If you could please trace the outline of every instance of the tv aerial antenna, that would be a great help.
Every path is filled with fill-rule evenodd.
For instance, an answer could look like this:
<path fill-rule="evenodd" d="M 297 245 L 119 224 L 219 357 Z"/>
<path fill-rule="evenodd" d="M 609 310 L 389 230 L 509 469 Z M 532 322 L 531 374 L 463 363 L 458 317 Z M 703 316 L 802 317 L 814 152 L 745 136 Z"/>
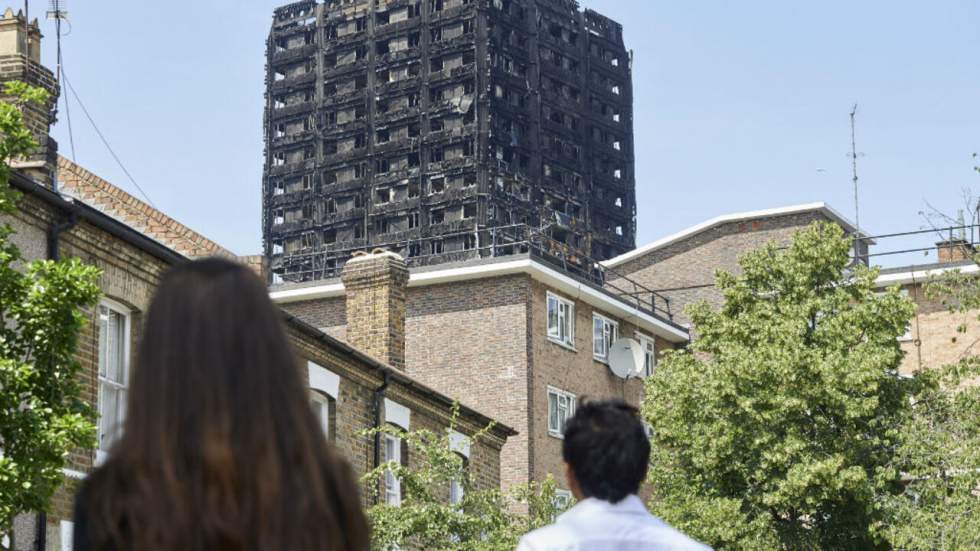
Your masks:
<path fill-rule="evenodd" d="M 61 23 L 68 20 L 68 13 L 66 7 L 66 0 L 49 0 L 49 9 L 46 14 L 48 20 L 54 20 L 56 28 L 57 52 L 57 73 L 59 81 L 62 79 L 62 57 L 61 40 L 62 36 Z"/>
<path fill-rule="evenodd" d="M 48 20 L 54 20 L 56 29 L 57 61 L 56 74 L 59 85 L 65 81 L 63 66 L 62 43 L 62 21 L 68 22 L 67 0 L 49 0 L 49 8 L 46 14 Z M 67 93 L 65 93 L 65 107 L 69 133 L 70 143 L 72 154 L 72 160 L 75 161 L 75 151 L 70 112 L 69 101 Z M 55 115 L 57 115 L 57 105 L 55 108 Z"/>
<path fill-rule="evenodd" d="M 857 161 L 859 155 L 856 150 L 855 128 L 856 124 L 856 116 L 858 107 L 857 103 L 855 103 L 850 114 L 851 144 L 851 150 L 850 157 L 852 161 L 852 176 L 854 195 L 855 223 L 860 232 L 859 204 Z"/>

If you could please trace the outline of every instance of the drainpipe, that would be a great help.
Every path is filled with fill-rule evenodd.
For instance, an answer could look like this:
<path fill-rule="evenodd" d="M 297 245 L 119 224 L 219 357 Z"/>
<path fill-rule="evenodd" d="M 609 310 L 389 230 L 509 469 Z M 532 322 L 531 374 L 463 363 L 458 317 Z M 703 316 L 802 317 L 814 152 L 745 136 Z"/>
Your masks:
<path fill-rule="evenodd" d="M 56 261 L 60 260 L 59 239 L 61 234 L 73 228 L 77 223 L 77 216 L 75 212 L 69 212 L 65 218 L 59 221 L 54 222 L 49 228 L 47 234 L 47 259 Z M 46 513 L 42 511 L 37 513 L 36 518 L 36 524 L 35 551 L 46 551 L 47 522 Z"/>
<path fill-rule="evenodd" d="M 59 238 L 60 234 L 73 228 L 77 223 L 77 216 L 75 212 L 70 212 L 66 218 L 50 226 L 47 235 L 47 255 L 49 260 L 57 261 L 60 259 L 59 242 Z"/>
<path fill-rule="evenodd" d="M 374 427 L 379 430 L 382 426 L 381 408 L 385 392 L 389 385 L 391 380 L 391 372 L 385 370 L 382 385 L 375 389 L 373 396 Z M 381 435 L 379 431 L 374 434 L 374 445 L 373 466 L 375 469 L 380 466 L 381 460 L 380 446 L 381 444 Z"/>
<path fill-rule="evenodd" d="M 47 520 L 45 512 L 39 512 L 36 517 L 36 524 L 35 551 L 46 551 Z"/>

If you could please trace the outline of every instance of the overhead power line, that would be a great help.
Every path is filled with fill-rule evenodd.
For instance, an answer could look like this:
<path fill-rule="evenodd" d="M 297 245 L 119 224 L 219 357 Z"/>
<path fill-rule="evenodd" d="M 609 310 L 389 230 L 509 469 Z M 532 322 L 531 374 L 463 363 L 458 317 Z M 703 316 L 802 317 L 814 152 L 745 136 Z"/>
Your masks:
<path fill-rule="evenodd" d="M 66 86 L 81 108 L 83 112 L 102 142 L 120 168 L 125 174 L 129 180 L 140 193 L 150 206 L 155 209 L 157 208 L 149 196 L 137 182 L 115 152 L 105 137 L 68 79 L 64 71 L 63 65 L 61 71 Z"/>

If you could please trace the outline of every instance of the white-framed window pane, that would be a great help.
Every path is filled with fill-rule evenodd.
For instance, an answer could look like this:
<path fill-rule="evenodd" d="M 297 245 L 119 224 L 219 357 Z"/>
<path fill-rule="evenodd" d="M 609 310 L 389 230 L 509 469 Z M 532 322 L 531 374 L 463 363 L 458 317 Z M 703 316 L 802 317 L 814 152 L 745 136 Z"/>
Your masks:
<path fill-rule="evenodd" d="M 454 478 L 450 480 L 450 504 L 455 505 L 459 504 L 462 500 L 464 495 L 464 489 L 462 484 L 460 480 Z"/>
<path fill-rule="evenodd" d="M 561 395 L 563 396 L 559 396 L 558 403 L 558 411 L 559 425 L 558 429 L 560 433 L 564 434 L 566 421 L 568 416 L 568 401 L 567 396 Z"/>
<path fill-rule="evenodd" d="M 634 333 L 641 346 L 644 353 L 644 376 L 649 376 L 653 374 L 656 366 L 656 351 L 654 338 L 638 332 Z"/>
<path fill-rule="evenodd" d="M 325 437 L 329 437 L 331 429 L 330 424 L 330 407 L 329 398 L 315 391 L 310 391 L 310 404 L 315 416 L 319 423 Z"/>
<path fill-rule="evenodd" d="M 574 341 L 574 306 L 570 303 L 564 303 L 563 306 L 564 315 L 563 332 L 562 338 L 566 343 L 571 345 Z"/>
<path fill-rule="evenodd" d="M 560 343 L 572 346 L 574 341 L 574 305 L 571 303 L 549 293 L 547 299 L 548 337 Z"/>
<path fill-rule="evenodd" d="M 62 520 L 59 525 L 60 531 L 61 551 L 73 551 L 74 526 L 74 522 Z"/>
<path fill-rule="evenodd" d="M 98 308 L 99 337 L 98 366 L 99 371 L 98 404 L 99 416 L 97 442 L 98 455 L 104 455 L 118 438 L 125 418 L 129 363 L 128 359 L 129 321 L 128 313 L 120 310 L 113 306 L 103 303 Z"/>
<path fill-rule="evenodd" d="M 566 344 L 572 344 L 575 340 L 575 307 L 566 301 L 559 304 L 560 318 L 559 327 L 561 331 L 561 340 Z"/>
<path fill-rule="evenodd" d="M 612 344 L 618 337 L 618 323 L 594 313 L 593 318 L 593 350 L 594 358 L 604 362 L 608 360 L 608 355 Z"/>
<path fill-rule="evenodd" d="M 99 342 L 99 374 L 108 380 L 125 385 L 125 368 L 126 320 L 125 315 L 112 309 L 105 305 L 100 305 L 99 310 L 100 335 Z"/>
<path fill-rule="evenodd" d="M 560 338 L 559 321 L 559 303 L 557 299 L 549 296 L 547 300 L 548 330 L 548 335 L 551 337 Z"/>
<path fill-rule="evenodd" d="M 554 497 L 554 503 L 555 507 L 558 511 L 562 511 L 568 508 L 574 498 L 570 491 L 561 489 L 556 489 Z M 553 516 L 552 521 L 555 520 Z"/>
<path fill-rule="evenodd" d="M 399 506 L 401 502 L 401 490 L 400 481 L 392 470 L 385 471 L 385 500 L 386 504 L 394 506 Z M 385 451 L 385 455 L 386 461 L 397 463 L 401 464 L 401 439 L 390 435 L 384 435 Z"/>
<path fill-rule="evenodd" d="M 596 357 L 605 357 L 604 343 L 605 345 L 604 326 L 602 319 L 598 317 L 593 317 L 593 352 Z"/>
<path fill-rule="evenodd" d="M 555 432 L 559 432 L 558 403 L 558 395 L 550 391 L 548 395 L 549 403 L 549 431 Z"/>
<path fill-rule="evenodd" d="M 110 332 L 108 327 L 109 321 L 109 311 L 107 307 L 99 305 L 99 350 L 98 359 L 99 377 L 107 377 L 107 372 L 108 356 L 106 352 L 108 349 L 109 334 Z"/>
<path fill-rule="evenodd" d="M 552 436 L 563 437 L 566 426 L 567 420 L 574 414 L 576 397 L 573 394 L 549 387 L 548 389 L 549 411 L 548 427 L 549 432 Z"/>

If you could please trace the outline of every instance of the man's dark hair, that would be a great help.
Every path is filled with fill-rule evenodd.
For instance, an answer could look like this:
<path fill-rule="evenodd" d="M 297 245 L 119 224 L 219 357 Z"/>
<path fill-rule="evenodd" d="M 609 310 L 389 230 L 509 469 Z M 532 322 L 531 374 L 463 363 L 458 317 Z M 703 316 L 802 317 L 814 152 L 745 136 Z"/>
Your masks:
<path fill-rule="evenodd" d="M 568 422 L 564 435 L 562 454 L 564 459 L 571 467 L 582 493 L 587 497 L 592 497 L 613 503 L 617 503 L 629 495 L 637 493 L 646 475 L 650 456 L 650 444 L 636 408 L 620 400 L 585 401 L 579 405 L 574 415 Z"/>

